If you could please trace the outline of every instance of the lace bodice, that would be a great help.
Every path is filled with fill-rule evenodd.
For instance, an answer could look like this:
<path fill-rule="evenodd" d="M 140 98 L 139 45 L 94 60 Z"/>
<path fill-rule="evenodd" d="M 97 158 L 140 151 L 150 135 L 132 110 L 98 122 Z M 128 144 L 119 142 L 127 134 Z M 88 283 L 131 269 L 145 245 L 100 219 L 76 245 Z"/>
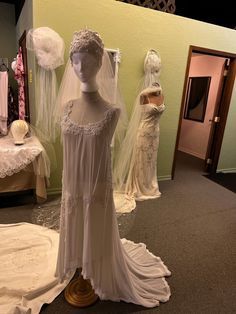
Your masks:
<path fill-rule="evenodd" d="M 100 134 L 100 133 L 112 118 L 112 117 L 114 113 L 117 108 L 112 107 L 105 112 L 103 117 L 100 121 L 86 124 L 87 125 L 80 125 L 73 121 L 70 117 L 70 113 L 72 112 L 73 102 L 74 101 L 70 101 L 65 107 L 64 112 L 62 119 L 61 125 L 63 133 L 68 133 L 76 135 L 77 134 L 96 135 Z"/>

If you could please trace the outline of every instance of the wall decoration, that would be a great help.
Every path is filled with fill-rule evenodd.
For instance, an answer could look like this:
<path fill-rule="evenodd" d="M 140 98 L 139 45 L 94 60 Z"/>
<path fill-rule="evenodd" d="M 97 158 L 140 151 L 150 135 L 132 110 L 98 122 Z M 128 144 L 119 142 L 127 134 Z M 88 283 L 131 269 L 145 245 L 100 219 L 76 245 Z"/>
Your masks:
<path fill-rule="evenodd" d="M 143 7 L 152 9 L 174 14 L 176 9 L 175 0 L 116 0 L 126 3 L 141 6 Z"/>

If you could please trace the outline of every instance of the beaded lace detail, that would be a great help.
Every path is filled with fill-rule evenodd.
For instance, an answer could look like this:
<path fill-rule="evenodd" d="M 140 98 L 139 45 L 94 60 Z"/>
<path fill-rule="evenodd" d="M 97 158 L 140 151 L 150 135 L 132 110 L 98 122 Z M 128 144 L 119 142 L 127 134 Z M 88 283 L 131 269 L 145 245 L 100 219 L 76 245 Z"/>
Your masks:
<path fill-rule="evenodd" d="M 104 49 L 104 44 L 100 36 L 97 32 L 88 29 L 84 29 L 78 32 L 74 32 L 73 39 L 70 46 L 70 57 L 73 53 L 77 52 L 82 51 L 88 51 L 86 52 L 94 53 L 99 56 L 102 57 Z"/>
<path fill-rule="evenodd" d="M 114 113 L 114 108 L 108 109 L 105 113 L 105 115 L 103 119 L 97 122 L 91 123 L 89 123 L 85 125 L 78 125 L 75 121 L 71 120 L 69 116 L 72 110 L 73 104 L 73 102 L 70 102 L 66 105 L 62 119 L 61 125 L 63 132 L 64 133 L 68 133 L 76 135 L 79 134 L 93 135 L 97 135 L 101 133 L 101 132 L 108 123 L 111 120 Z"/>

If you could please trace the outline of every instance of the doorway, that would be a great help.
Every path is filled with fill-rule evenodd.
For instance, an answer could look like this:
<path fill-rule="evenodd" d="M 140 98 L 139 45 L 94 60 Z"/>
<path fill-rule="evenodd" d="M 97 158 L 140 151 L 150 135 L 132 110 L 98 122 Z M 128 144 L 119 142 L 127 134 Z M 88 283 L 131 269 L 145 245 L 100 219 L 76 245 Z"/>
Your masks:
<path fill-rule="evenodd" d="M 185 79 L 182 98 L 177 137 L 176 142 L 174 159 L 172 169 L 172 179 L 174 178 L 177 154 L 181 150 L 198 158 L 204 160 L 202 171 L 212 174 L 216 172 L 229 108 L 236 72 L 236 54 L 218 51 L 190 45 L 187 63 Z M 198 89 L 203 96 L 189 98 L 192 94 L 196 93 Z M 196 85 L 200 83 L 200 90 Z M 193 109 L 190 116 L 190 109 Z M 190 101 L 191 99 L 199 101 Z M 196 119 L 193 115 L 196 114 Z"/>

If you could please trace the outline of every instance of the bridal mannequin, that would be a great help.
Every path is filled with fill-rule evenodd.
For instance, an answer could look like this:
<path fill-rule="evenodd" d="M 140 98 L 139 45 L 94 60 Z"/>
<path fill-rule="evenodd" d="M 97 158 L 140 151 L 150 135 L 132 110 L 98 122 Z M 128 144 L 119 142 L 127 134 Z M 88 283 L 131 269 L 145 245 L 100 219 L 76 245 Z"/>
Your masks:
<path fill-rule="evenodd" d="M 139 126 L 137 132 L 132 158 L 133 162 L 130 168 L 126 186 L 126 192 L 131 198 L 134 197 L 136 201 L 141 201 L 149 199 L 157 198 L 161 196 L 159 189 L 157 178 L 157 171 L 156 167 L 157 155 L 159 144 L 159 136 L 160 134 L 159 121 L 162 114 L 165 109 L 164 98 L 160 84 L 156 83 L 151 86 L 143 90 L 140 94 L 141 117 Z"/>
<path fill-rule="evenodd" d="M 82 268 L 81 274 L 84 282 L 71 282 L 66 289 L 65 294 L 67 301 L 81 307 L 77 293 L 84 291 L 89 279 L 94 290 L 101 300 L 124 301 L 142 305 L 148 307 L 158 306 L 160 302 L 166 302 L 170 296 L 170 289 L 164 277 L 169 276 L 170 272 L 159 257 L 155 256 L 147 250 L 143 243 L 136 244 L 126 239 L 120 239 L 113 197 L 113 189 L 111 161 L 111 142 L 121 111 L 100 96 L 96 76 L 101 64 L 104 46 L 100 37 L 96 32 L 87 29 L 75 32 L 70 51 L 70 58 L 74 71 L 79 79 L 81 92 L 80 97 L 67 102 L 64 107 L 61 124 L 63 140 L 63 170 L 60 224 L 60 238 L 56 274 L 60 282 L 75 272 L 76 268 Z M 81 306 L 91 305 L 97 298 L 92 296 L 89 303 Z"/>
<path fill-rule="evenodd" d="M 120 110 L 110 104 L 104 99 L 100 95 L 96 77 L 102 65 L 103 49 L 102 41 L 96 48 L 91 43 L 94 39 L 100 41 L 98 35 L 87 30 L 79 34 L 86 37 L 85 43 L 81 37 L 82 46 L 76 45 L 71 47 L 70 56 L 71 64 L 76 75 L 80 82 L 80 97 L 66 103 L 63 107 L 63 113 L 67 112 L 65 120 L 62 119 L 62 129 L 66 135 L 68 128 L 64 126 L 68 121 L 72 123 L 73 132 L 75 128 L 79 136 L 82 127 L 81 137 L 91 132 L 90 127 L 95 128 L 102 122 L 110 115 L 109 121 L 111 126 L 111 131 L 114 131 L 119 117 Z M 86 256 L 88 249 L 85 247 L 84 238 L 90 238 L 90 230 L 84 231 L 85 235 L 82 234 L 83 230 L 81 230 L 86 223 L 82 221 L 81 213 L 77 213 L 77 217 L 81 220 L 75 219 L 79 226 L 76 226 L 79 230 L 74 232 L 68 237 L 75 237 L 75 240 L 69 239 L 70 243 L 65 246 L 65 239 L 71 231 L 67 232 L 64 230 L 66 223 L 63 218 L 68 214 L 66 220 L 71 218 L 69 214 L 71 204 L 68 204 L 68 210 L 62 206 L 61 211 L 61 227 L 59 248 L 57 264 L 56 275 L 62 281 L 77 268 L 80 270 L 80 275 L 68 285 L 65 291 L 65 296 L 68 302 L 75 306 L 82 307 L 88 306 L 94 303 L 98 297 L 94 292 L 89 279 L 93 276 L 87 274 L 86 267 L 82 267 L 81 259 L 86 255 L 85 259 L 91 259 L 90 264 L 93 258 Z M 90 194 L 89 188 L 91 184 L 89 178 L 84 178 L 79 170 L 79 177 L 76 181 L 82 180 L 83 186 L 79 185 L 78 193 L 74 187 L 76 183 L 70 184 L 73 170 L 66 171 L 71 167 L 66 165 L 69 161 L 64 157 L 63 183 L 67 188 L 63 188 L 62 202 L 74 198 L 77 202 L 79 195 L 74 193 Z M 94 194 L 106 193 L 102 184 L 98 182 L 94 187 Z M 78 251 L 71 254 L 66 253 L 67 247 L 71 246 L 70 251 L 73 251 L 75 243 Z M 86 145 L 80 145 L 79 150 L 79 154 L 86 153 Z M 68 145 L 66 136 L 64 138 L 64 146 Z M 75 241 L 78 234 L 81 240 Z M 89 148 L 89 155 L 94 150 Z M 71 220 L 68 225 L 74 225 Z M 78 212 L 82 208 L 76 208 Z M 77 256 L 76 260 L 73 259 L 76 254 Z M 90 164 L 89 158 L 86 163 Z M 87 179 L 89 184 L 84 183 Z M 78 33 L 74 33 L 76 38 Z M 68 151 L 68 146 L 64 151 Z M 68 197 L 71 193 L 75 194 Z M 89 139 L 87 141 L 90 147 Z M 88 237 L 85 236 L 87 231 Z M 90 135 L 93 135 L 93 130 Z M 67 255 L 70 255 L 67 260 Z"/>

